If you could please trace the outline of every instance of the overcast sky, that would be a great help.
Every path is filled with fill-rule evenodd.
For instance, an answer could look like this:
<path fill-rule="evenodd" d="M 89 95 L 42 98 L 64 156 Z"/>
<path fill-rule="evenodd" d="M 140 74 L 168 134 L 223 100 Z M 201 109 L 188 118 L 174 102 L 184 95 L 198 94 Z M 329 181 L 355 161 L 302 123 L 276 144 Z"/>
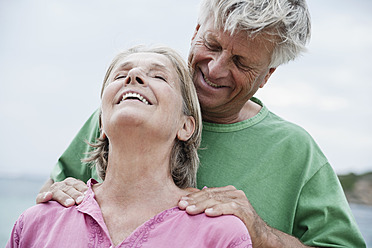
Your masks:
<path fill-rule="evenodd" d="M 38 0 L 0 0 L 0 171 L 1 175 L 28 174 L 37 174 L 47 177 L 57 160 L 85 121 L 100 105 L 99 92 L 105 71 L 114 55 L 121 50 L 137 44 L 163 44 L 176 48 L 186 59 L 196 20 L 199 0 L 176 1 L 172 0 L 101 1 L 93 0 L 72 1 Z M 256 94 L 274 113 L 305 128 L 315 139 L 326 155 L 337 173 L 360 172 L 372 171 L 372 86 L 370 77 L 372 49 L 372 2 L 368 0 L 330 0 L 324 1 L 310 0 L 309 5 L 313 23 L 312 39 L 307 53 L 297 60 L 278 68 L 264 88 Z"/>

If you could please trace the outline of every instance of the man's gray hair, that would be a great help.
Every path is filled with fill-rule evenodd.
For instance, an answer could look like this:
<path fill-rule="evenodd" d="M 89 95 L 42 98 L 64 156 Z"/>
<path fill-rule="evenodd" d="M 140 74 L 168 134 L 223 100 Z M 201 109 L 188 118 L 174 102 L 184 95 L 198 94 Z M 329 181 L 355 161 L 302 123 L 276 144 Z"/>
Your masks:
<path fill-rule="evenodd" d="M 310 39 L 311 27 L 310 15 L 305 0 L 203 0 L 201 4 L 198 22 L 201 25 L 207 22 L 210 18 L 214 18 L 215 28 L 222 29 L 231 33 L 242 31 L 247 31 L 250 35 L 261 34 L 268 34 L 275 45 L 275 48 L 271 59 L 270 68 L 277 67 L 294 59 L 304 51 L 306 45 Z"/>

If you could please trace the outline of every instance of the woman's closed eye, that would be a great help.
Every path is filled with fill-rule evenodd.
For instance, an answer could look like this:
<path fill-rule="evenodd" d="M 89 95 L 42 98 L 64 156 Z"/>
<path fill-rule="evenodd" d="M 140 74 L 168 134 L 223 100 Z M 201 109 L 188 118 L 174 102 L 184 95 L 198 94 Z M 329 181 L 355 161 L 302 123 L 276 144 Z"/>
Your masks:
<path fill-rule="evenodd" d="M 124 79 L 128 76 L 127 75 L 119 74 L 121 75 L 117 75 L 114 80 L 117 80 Z"/>
<path fill-rule="evenodd" d="M 167 82 L 167 81 L 165 77 L 161 75 L 155 75 L 154 78 L 162 80 L 166 82 Z"/>

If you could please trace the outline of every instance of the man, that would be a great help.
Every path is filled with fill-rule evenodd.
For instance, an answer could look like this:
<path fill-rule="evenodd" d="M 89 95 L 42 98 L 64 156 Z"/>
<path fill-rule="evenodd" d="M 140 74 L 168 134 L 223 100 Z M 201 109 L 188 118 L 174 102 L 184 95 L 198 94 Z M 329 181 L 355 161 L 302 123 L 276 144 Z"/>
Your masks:
<path fill-rule="evenodd" d="M 259 88 L 263 87 L 278 66 L 296 58 L 303 50 L 310 37 L 310 18 L 305 0 L 247 0 L 243 1 L 225 0 L 203 0 L 197 26 L 192 39 L 189 60 L 193 79 L 201 106 L 203 119 L 202 148 L 199 152 L 201 162 L 198 174 L 198 187 L 210 187 L 180 200 L 179 207 L 191 214 L 205 213 L 210 216 L 225 214 L 235 214 L 246 224 L 252 238 L 253 247 L 321 247 L 365 247 L 364 243 L 337 178 L 326 158 L 309 134 L 301 128 L 284 120 L 272 113 L 257 99 L 253 97 Z M 47 201 L 52 198 L 67 206 L 81 202 L 84 184 L 68 178 L 63 183 L 56 183 L 50 188 L 53 182 L 61 181 L 68 177 L 74 177 L 85 181 L 91 177 L 96 177 L 94 170 L 80 163 L 81 154 L 89 150 L 83 140 L 94 141 L 100 131 L 96 112 L 83 127 L 70 146 L 62 156 L 52 172 L 52 179 L 46 183 L 38 197 L 37 202 Z"/>

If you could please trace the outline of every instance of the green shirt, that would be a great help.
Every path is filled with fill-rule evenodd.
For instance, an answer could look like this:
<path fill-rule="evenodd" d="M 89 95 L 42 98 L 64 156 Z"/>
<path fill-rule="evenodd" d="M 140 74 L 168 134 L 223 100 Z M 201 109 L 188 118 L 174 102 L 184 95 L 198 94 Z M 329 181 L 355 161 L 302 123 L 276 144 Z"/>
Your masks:
<path fill-rule="evenodd" d="M 213 187 L 232 185 L 244 191 L 248 199 L 261 218 L 272 227 L 299 238 L 306 245 L 321 247 L 366 247 L 345 197 L 343 191 L 336 175 L 318 146 L 307 132 L 298 126 L 284 120 L 269 111 L 258 99 L 251 99 L 262 106 L 261 111 L 253 118 L 235 124 L 223 124 L 203 123 L 202 142 L 199 152 L 200 162 L 197 178 L 198 187 L 208 186 Z M 98 111 L 95 112 L 85 124 L 53 169 L 51 177 L 56 181 L 60 181 L 70 176 L 86 181 L 92 177 L 97 179 L 96 172 L 79 161 L 89 149 L 84 140 L 93 141 L 99 135 L 98 120 Z"/>

